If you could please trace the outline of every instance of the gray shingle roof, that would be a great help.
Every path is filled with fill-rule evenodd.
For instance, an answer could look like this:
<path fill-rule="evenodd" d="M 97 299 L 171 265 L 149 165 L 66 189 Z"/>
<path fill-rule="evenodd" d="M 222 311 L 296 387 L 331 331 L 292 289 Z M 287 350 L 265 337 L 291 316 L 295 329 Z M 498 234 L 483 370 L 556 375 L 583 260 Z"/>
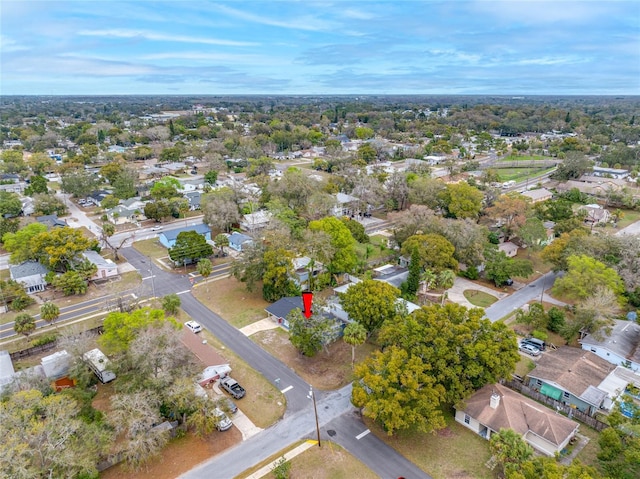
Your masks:
<path fill-rule="evenodd" d="M 165 231 L 161 233 L 168 241 L 172 241 L 176 239 L 178 235 L 182 232 L 191 231 L 195 231 L 200 234 L 203 235 L 210 232 L 209 226 L 205 224 L 200 224 L 196 225 L 190 226 Z"/>
<path fill-rule="evenodd" d="M 286 297 L 282 298 L 269 306 L 265 309 L 267 312 L 278 318 L 286 318 L 289 313 L 293 310 L 297 308 L 303 310 L 302 298 L 297 296 L 298 297 Z"/>
<path fill-rule="evenodd" d="M 634 322 L 622 320 L 615 320 L 615 323 L 609 335 L 602 331 L 603 340 L 599 340 L 595 338 L 590 334 L 581 340 L 583 345 L 593 345 L 610 351 L 631 361 L 640 362 L 640 325 Z"/>
<path fill-rule="evenodd" d="M 47 268 L 43 266 L 43 265 L 36 261 L 28 261 L 18 265 L 10 265 L 10 272 L 11 278 L 16 280 L 19 279 L 32 276 L 39 274 L 46 275 L 48 272 Z"/>

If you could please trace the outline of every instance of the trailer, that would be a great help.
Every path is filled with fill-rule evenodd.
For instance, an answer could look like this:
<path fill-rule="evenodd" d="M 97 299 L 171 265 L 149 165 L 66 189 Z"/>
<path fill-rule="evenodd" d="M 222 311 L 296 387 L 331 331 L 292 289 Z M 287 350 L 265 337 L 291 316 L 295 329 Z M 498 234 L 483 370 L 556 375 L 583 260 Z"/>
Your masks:
<path fill-rule="evenodd" d="M 107 383 L 115 379 L 116 375 L 109 368 L 110 361 L 102 351 L 96 348 L 87 352 L 83 356 L 83 358 L 97 377 L 103 383 Z"/>

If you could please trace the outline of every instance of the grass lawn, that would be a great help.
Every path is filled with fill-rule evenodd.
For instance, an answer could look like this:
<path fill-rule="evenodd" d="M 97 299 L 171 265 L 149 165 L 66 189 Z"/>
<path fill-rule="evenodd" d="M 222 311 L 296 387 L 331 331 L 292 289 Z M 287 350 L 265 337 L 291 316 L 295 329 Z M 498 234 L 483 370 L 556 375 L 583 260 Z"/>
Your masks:
<path fill-rule="evenodd" d="M 208 283 L 193 289 L 194 296 L 211 310 L 220 315 L 231 324 L 237 328 L 241 328 L 267 316 L 265 309 L 269 304 L 261 296 L 261 284 L 257 285 L 255 291 L 251 293 L 246 290 L 246 285 L 240 282 L 233 277 L 229 277 Z"/>
<path fill-rule="evenodd" d="M 524 180 L 528 178 L 532 178 L 552 170 L 554 168 L 502 168 L 497 170 L 496 170 L 502 182 L 514 180 L 514 181 L 519 182 Z"/>
<path fill-rule="evenodd" d="M 136 250 L 145 255 L 152 258 L 159 258 L 168 256 L 168 252 L 166 248 L 159 243 L 158 239 L 154 238 L 144 240 L 133 242 L 133 246 Z"/>
<path fill-rule="evenodd" d="M 463 291 L 464 297 L 475 306 L 485 308 L 495 303 L 498 299 L 490 294 L 477 290 L 470 289 Z"/>
<path fill-rule="evenodd" d="M 536 365 L 535 362 L 530 359 L 525 357 L 521 357 L 520 361 L 516 365 L 515 371 L 514 373 L 522 378 L 528 375 L 529 372 L 534 369 Z"/>
<path fill-rule="evenodd" d="M 387 238 L 379 235 L 370 236 L 370 244 L 365 244 L 357 243 L 356 246 L 358 257 L 362 259 L 367 258 L 367 261 L 373 261 L 387 257 L 395 252 L 394 251 L 386 247 L 387 243 Z M 367 248 L 369 248 L 368 258 L 367 256 Z"/>
<path fill-rule="evenodd" d="M 539 161 L 552 160 L 553 158 L 543 156 L 539 155 L 510 155 L 499 160 L 499 162 L 507 163 L 517 161 Z"/>
<path fill-rule="evenodd" d="M 603 228 L 600 229 L 610 233 L 614 233 L 627 226 L 639 220 L 640 220 L 640 211 L 628 210 L 621 210 L 623 214 L 622 218 L 617 222 L 617 228 L 614 228 L 612 224 L 609 223 Z M 609 209 L 612 214 L 615 210 L 613 209 Z"/>
<path fill-rule="evenodd" d="M 579 433 L 589 438 L 590 440 L 582 451 L 578 452 L 577 459 L 584 464 L 595 467 L 601 472 L 597 455 L 600 450 L 598 443 L 599 437 L 599 433 L 596 431 L 583 424 L 579 428 Z"/>
<path fill-rule="evenodd" d="M 487 468 L 485 464 L 490 457 L 488 441 L 454 421 L 453 411 L 446 410 L 445 415 L 447 427 L 433 434 L 429 434 L 414 432 L 400 432 L 390 438 L 381 427 L 366 417 L 365 422 L 368 428 L 382 440 L 402 454 L 435 479 L 495 479 L 498 475 Z"/>
<path fill-rule="evenodd" d="M 380 477 L 371 471 L 368 467 L 338 445 L 324 440 L 321 447 L 311 447 L 291 460 L 290 478 L 335 479 L 374 479 Z M 276 455 L 250 471 L 256 471 L 268 463 L 279 459 Z M 275 473 L 271 472 L 263 478 L 268 479 L 276 479 Z M 247 477 L 247 471 L 238 477 L 238 479 Z"/>
<path fill-rule="evenodd" d="M 351 366 L 352 351 L 350 346 L 340 339 L 329 345 L 328 350 L 322 350 L 315 356 L 310 358 L 302 355 L 291 343 L 287 333 L 282 328 L 258 332 L 250 337 L 268 352 L 291 368 L 306 381 L 319 389 L 327 390 L 340 388 L 353 380 L 353 372 Z M 368 343 L 356 347 L 356 363 L 364 360 L 376 347 Z"/>

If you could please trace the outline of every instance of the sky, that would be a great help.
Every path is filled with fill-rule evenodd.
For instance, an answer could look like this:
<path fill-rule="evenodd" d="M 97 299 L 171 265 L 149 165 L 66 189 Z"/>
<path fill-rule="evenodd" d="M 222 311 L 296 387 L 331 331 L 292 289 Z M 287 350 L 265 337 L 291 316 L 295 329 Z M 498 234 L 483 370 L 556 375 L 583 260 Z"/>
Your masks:
<path fill-rule="evenodd" d="M 445 1 L 411 0 L 380 1 L 352 0 L 221 0 L 215 1 L 193 0 L 155 1 L 69 0 L 64 1 L 2 0 L 0 4 L 0 95 L 97 95 L 158 94 L 191 95 L 294 94 L 298 95 L 369 94 L 562 95 L 640 95 L 640 0 L 569 1 L 565 0 L 451 0 Z"/>

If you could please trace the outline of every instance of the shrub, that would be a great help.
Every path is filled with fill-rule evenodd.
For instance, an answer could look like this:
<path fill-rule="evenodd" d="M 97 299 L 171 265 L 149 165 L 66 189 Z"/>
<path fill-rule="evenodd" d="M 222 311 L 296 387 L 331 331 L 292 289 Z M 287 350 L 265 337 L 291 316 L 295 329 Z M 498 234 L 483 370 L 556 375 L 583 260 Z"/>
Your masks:
<path fill-rule="evenodd" d="M 52 343 L 56 341 L 57 339 L 57 334 L 53 333 L 52 334 L 48 334 L 40 336 L 37 338 L 31 341 L 31 345 L 34 347 L 40 346 Z"/>
<path fill-rule="evenodd" d="M 546 341 L 548 337 L 548 335 L 546 332 L 538 330 L 534 330 L 531 334 L 534 338 L 544 341 Z"/>

